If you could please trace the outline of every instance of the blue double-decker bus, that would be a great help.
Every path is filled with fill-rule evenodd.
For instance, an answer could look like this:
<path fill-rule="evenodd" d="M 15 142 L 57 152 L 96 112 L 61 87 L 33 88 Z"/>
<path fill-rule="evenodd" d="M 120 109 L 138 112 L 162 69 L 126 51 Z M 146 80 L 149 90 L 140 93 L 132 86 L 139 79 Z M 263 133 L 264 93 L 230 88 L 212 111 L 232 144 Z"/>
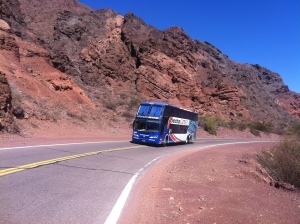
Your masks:
<path fill-rule="evenodd" d="M 133 124 L 133 128 L 132 141 L 134 142 L 164 145 L 164 146 L 169 143 L 177 143 L 181 142 L 190 143 L 196 139 L 196 134 L 198 127 L 198 113 L 187 110 L 168 104 L 156 102 L 143 102 L 140 106 L 137 113 Z"/>

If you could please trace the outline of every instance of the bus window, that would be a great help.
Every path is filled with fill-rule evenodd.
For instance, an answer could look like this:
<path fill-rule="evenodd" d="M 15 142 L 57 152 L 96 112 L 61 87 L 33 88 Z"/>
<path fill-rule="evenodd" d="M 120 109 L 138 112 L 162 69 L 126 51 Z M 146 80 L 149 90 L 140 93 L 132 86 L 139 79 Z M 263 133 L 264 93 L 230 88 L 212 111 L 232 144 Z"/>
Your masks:
<path fill-rule="evenodd" d="M 147 122 L 147 131 L 159 131 L 159 123 L 157 122 Z"/>
<path fill-rule="evenodd" d="M 156 117 L 160 117 L 162 113 L 163 108 L 164 107 L 160 106 L 153 105 L 150 112 L 149 116 Z"/>
<path fill-rule="evenodd" d="M 134 129 L 137 130 L 146 130 L 146 121 L 136 120 L 134 123 Z"/>
<path fill-rule="evenodd" d="M 149 111 L 150 107 L 150 105 L 141 105 L 140 107 L 137 115 L 142 116 L 148 116 Z"/>
<path fill-rule="evenodd" d="M 134 130 L 145 131 L 159 131 L 160 125 L 160 123 L 158 122 L 152 122 L 148 120 L 144 119 L 142 120 L 135 120 L 133 127 Z"/>
<path fill-rule="evenodd" d="M 172 133 L 176 133 L 181 134 L 187 133 L 187 131 L 189 127 L 190 126 L 181 125 L 171 124 L 169 128 L 172 130 Z"/>

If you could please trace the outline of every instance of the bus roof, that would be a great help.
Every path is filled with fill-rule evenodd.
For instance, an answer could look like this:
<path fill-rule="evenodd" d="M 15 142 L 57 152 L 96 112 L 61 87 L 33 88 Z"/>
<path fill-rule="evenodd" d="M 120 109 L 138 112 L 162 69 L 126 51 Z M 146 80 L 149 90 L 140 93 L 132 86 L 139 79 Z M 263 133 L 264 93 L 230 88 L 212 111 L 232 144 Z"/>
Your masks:
<path fill-rule="evenodd" d="M 150 105 L 154 105 L 165 106 L 169 106 L 181 109 L 182 110 L 188 111 L 193 113 L 197 113 L 198 114 L 197 112 L 182 108 L 169 104 L 161 102 L 142 102 L 141 105 L 148 105 L 146 104 Z"/>

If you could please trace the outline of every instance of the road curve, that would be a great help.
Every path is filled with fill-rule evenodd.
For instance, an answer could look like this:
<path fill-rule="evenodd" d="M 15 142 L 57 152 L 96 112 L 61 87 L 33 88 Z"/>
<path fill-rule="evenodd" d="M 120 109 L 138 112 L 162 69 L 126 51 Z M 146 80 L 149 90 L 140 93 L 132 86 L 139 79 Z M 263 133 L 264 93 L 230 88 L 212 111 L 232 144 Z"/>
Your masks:
<path fill-rule="evenodd" d="M 203 139 L 189 145 L 177 145 L 166 147 L 155 147 L 133 144 L 128 141 L 100 142 L 79 143 L 9 148 L 0 148 L 0 223 L 106 223 L 115 223 L 126 199 L 136 178 L 146 170 L 147 166 L 152 165 L 161 158 L 188 151 L 200 149 L 207 146 L 223 144 L 233 144 L 237 142 L 249 142 L 249 140 L 219 139 Z"/>

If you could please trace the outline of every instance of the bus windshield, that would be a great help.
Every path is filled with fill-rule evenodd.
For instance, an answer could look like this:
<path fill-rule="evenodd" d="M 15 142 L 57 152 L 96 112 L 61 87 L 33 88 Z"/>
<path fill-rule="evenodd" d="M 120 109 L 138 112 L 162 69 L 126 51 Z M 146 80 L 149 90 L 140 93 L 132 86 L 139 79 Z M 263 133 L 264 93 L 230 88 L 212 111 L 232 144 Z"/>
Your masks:
<path fill-rule="evenodd" d="M 162 106 L 153 105 L 151 108 L 151 110 L 149 116 L 157 117 L 161 116 L 163 108 Z"/>
<path fill-rule="evenodd" d="M 143 119 L 144 120 L 135 120 L 134 124 L 134 128 L 135 130 L 151 132 L 155 132 L 159 131 L 159 125 L 160 123 L 156 121 L 152 121 Z"/>
<path fill-rule="evenodd" d="M 144 116 L 159 117 L 161 116 L 163 111 L 163 107 L 162 106 L 154 105 L 141 105 L 138 112 L 137 116 Z"/>
<path fill-rule="evenodd" d="M 149 105 L 141 105 L 140 107 L 137 115 L 144 116 L 148 116 L 149 111 L 151 106 Z"/>

